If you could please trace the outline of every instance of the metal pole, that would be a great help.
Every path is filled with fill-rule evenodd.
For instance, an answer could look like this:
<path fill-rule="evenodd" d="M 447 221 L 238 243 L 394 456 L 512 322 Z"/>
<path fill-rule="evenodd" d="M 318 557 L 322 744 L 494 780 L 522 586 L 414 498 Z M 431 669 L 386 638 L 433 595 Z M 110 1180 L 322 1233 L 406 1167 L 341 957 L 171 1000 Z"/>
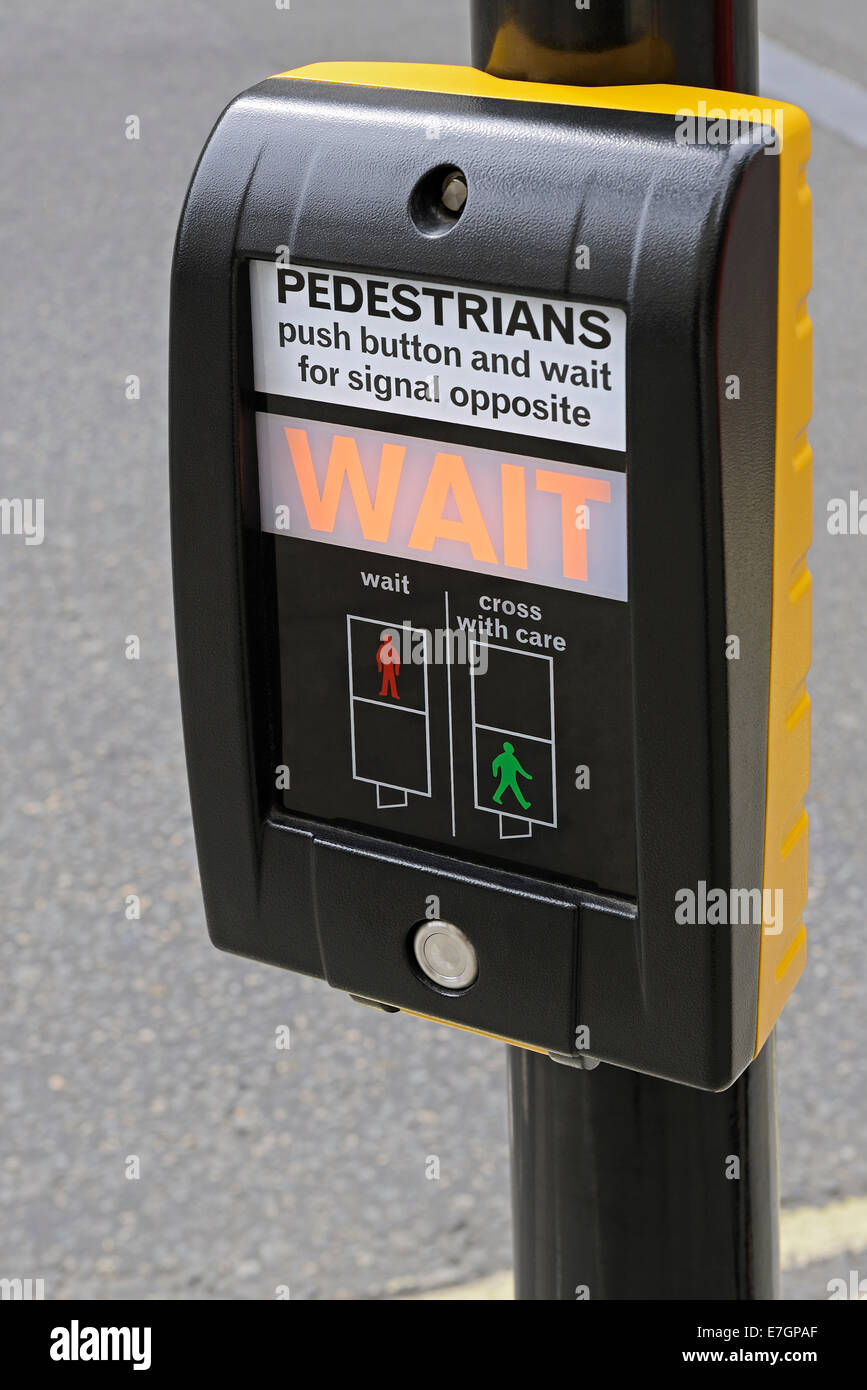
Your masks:
<path fill-rule="evenodd" d="M 591 1072 L 560 1065 L 537 1053 L 509 1048 L 513 1211 L 517 1299 L 689 1300 L 769 1300 L 779 1297 L 777 1242 L 778 1213 L 774 1049 L 772 1037 L 756 1060 L 728 1091 L 715 1095 L 602 1064 Z"/>
<path fill-rule="evenodd" d="M 472 0 L 472 44 L 474 65 L 497 76 L 536 81 L 586 85 L 666 82 L 753 93 L 758 87 L 758 41 L 757 0 L 593 0 L 588 9 L 579 9 L 569 0 Z"/>
<path fill-rule="evenodd" d="M 777 1241 L 778 1216 L 774 1038 L 729 1091 L 713 1095 L 603 1064 L 587 1072 L 560 1065 L 534 1052 L 509 1048 L 513 1210 L 517 1298 L 522 1299 L 656 1299 L 753 1300 L 779 1297 Z M 662 82 L 754 93 L 758 85 L 757 0 L 594 0 L 587 10 L 556 0 L 472 0 L 473 63 L 499 77 L 594 86 Z"/>

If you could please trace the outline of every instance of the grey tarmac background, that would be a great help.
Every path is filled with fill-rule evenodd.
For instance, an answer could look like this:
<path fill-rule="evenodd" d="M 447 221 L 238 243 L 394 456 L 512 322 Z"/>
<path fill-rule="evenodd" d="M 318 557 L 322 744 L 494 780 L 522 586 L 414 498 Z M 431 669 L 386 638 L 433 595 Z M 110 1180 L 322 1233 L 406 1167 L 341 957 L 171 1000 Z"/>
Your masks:
<path fill-rule="evenodd" d="M 207 940 L 197 882 L 176 694 L 167 531 L 166 424 L 167 287 L 173 234 L 189 174 L 215 117 L 233 94 L 272 72 L 323 57 L 467 61 L 465 1 L 295 0 L 287 12 L 267 0 L 67 0 L 61 5 L 4 0 L 0 21 L 3 294 L 0 346 L 0 494 L 45 497 L 47 537 L 42 548 L 0 538 L 0 913 L 4 927 L 0 949 L 0 1276 L 44 1277 L 47 1297 L 270 1299 L 282 1284 L 298 1299 L 384 1297 L 490 1274 L 510 1263 L 503 1048 L 410 1018 L 376 1016 L 316 983 L 215 953 Z M 816 207 L 816 406 L 811 435 L 816 455 L 815 617 L 811 939 L 809 969 L 779 1027 L 782 1192 L 786 1209 L 867 1196 L 864 694 L 867 539 L 827 536 L 826 502 L 864 484 L 867 174 L 864 122 L 850 140 L 836 131 L 833 112 L 816 125 L 811 179 Z M 839 73 L 858 112 L 867 64 L 867 10 L 861 0 L 763 0 L 763 31 L 776 46 L 827 70 L 816 100 Z M 840 1251 L 787 1277 L 787 1296 L 825 1297 L 827 1279 L 867 1265 L 865 1222 L 855 1222 Z M 142 896 L 142 921 L 125 920 L 124 898 Z M 141 401 L 124 400 L 126 374 L 141 376 Z M 291 1025 L 292 1051 L 275 1050 L 275 1028 Z M 124 659 L 126 635 L 141 637 L 141 660 Z M 128 114 L 141 117 L 141 140 L 123 138 Z M 425 1157 L 439 1155 L 441 1181 L 425 1180 Z M 808 91 L 770 89 L 764 93 L 810 103 Z M 769 69 L 785 76 L 780 48 L 767 48 Z M 126 1156 L 140 1156 L 141 1179 L 125 1178 Z"/>

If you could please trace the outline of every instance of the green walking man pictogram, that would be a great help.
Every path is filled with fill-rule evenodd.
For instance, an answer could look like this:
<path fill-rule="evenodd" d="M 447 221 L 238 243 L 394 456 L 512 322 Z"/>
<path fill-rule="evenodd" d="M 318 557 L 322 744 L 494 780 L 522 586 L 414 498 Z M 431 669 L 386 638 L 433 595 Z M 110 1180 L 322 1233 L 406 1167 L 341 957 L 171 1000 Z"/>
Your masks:
<path fill-rule="evenodd" d="M 525 812 L 530 809 L 531 804 L 523 795 L 516 780 L 519 775 L 531 781 L 533 775 L 524 770 L 515 754 L 513 744 L 509 742 L 504 742 L 502 752 L 492 761 L 492 775 L 500 778 L 500 783 L 492 799 L 501 806 L 504 792 L 510 789 Z"/>

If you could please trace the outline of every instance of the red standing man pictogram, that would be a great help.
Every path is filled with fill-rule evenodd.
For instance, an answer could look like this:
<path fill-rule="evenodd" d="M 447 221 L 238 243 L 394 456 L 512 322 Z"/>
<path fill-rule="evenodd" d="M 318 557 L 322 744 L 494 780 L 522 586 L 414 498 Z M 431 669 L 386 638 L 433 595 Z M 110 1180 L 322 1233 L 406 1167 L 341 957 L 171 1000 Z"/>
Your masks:
<path fill-rule="evenodd" d="M 382 673 L 382 684 L 379 692 L 380 696 L 385 696 L 388 692 L 396 701 L 400 699 L 397 688 L 396 679 L 400 671 L 400 662 L 399 655 L 393 644 L 393 639 L 391 633 L 384 633 L 379 647 L 377 651 L 377 670 Z"/>

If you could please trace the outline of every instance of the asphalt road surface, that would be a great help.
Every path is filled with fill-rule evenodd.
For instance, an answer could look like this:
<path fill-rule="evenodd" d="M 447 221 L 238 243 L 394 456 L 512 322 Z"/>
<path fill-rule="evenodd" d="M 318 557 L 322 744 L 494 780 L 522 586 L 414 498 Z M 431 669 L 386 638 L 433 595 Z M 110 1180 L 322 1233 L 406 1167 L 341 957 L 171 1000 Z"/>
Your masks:
<path fill-rule="evenodd" d="M 61 6 L 4 0 L 0 22 L 3 295 L 0 301 L 0 493 L 45 498 L 45 544 L 0 537 L 0 917 L 0 1115 L 0 1276 L 44 1277 L 48 1298 L 270 1298 L 284 1284 L 296 1299 L 380 1297 L 486 1274 L 510 1263 L 504 1055 L 500 1045 L 409 1018 L 379 1016 L 313 982 L 216 953 L 207 940 L 196 874 L 176 692 L 167 529 L 166 400 L 167 287 L 173 234 L 189 174 L 214 119 L 233 94 L 272 72 L 324 57 L 467 61 L 466 1 L 296 0 L 282 11 L 268 0 L 65 0 Z M 812 177 L 816 214 L 815 322 L 817 387 L 812 439 L 816 455 L 814 738 L 809 969 L 779 1027 L 782 1194 L 787 1208 L 867 1195 L 867 1090 L 864 902 L 867 537 L 830 538 L 824 524 L 827 501 L 864 485 L 866 302 L 863 268 L 867 201 L 865 126 L 842 133 L 827 95 L 829 73 L 846 77 L 856 113 L 867 63 L 867 12 L 861 0 L 763 0 L 763 32 L 793 55 L 820 65 Z M 860 1252 L 791 1277 L 786 1290 L 816 1297 Z M 126 920 L 125 899 L 140 896 L 141 920 Z M 279 1026 L 291 1026 L 291 1051 L 274 1046 Z M 141 378 L 141 399 L 125 399 L 128 375 Z M 808 107 L 810 92 L 767 90 Z M 140 140 L 125 139 L 127 116 L 140 117 Z M 426 1179 L 427 1156 L 440 1157 L 440 1180 Z M 129 636 L 141 639 L 140 660 L 124 656 Z"/>

